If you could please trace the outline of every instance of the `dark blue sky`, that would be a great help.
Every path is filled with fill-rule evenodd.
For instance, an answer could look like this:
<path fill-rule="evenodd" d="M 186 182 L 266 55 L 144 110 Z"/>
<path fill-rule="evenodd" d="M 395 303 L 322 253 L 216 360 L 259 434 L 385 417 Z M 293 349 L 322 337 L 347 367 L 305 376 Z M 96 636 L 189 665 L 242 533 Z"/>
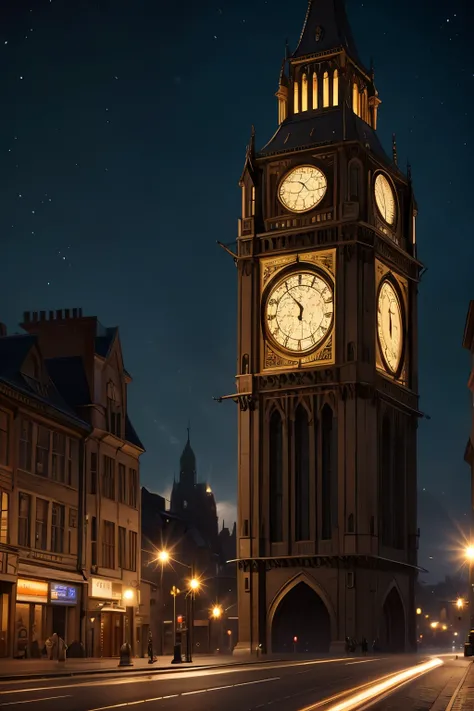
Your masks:
<path fill-rule="evenodd" d="M 232 403 L 216 405 L 211 396 L 234 392 L 236 309 L 236 272 L 232 262 L 214 243 L 235 241 L 240 206 L 239 179 L 252 122 L 257 127 L 257 145 L 263 145 L 277 128 L 275 90 L 286 37 L 294 48 L 304 19 L 307 0 L 235 0 L 163 2 L 155 0 L 17 0 L 0 8 L 0 242 L 1 248 L 0 317 L 13 332 L 24 310 L 81 306 L 87 315 L 96 314 L 105 325 L 119 325 L 128 369 L 135 378 L 129 394 L 133 421 L 148 450 L 142 461 L 142 482 L 157 492 L 167 489 L 176 470 L 189 416 L 200 477 L 209 479 L 219 500 L 233 502 L 236 488 L 236 409 Z M 419 425 L 419 484 L 438 495 L 458 517 L 467 512 L 468 470 L 462 459 L 472 413 L 466 386 L 470 361 L 461 346 L 467 304 L 473 296 L 473 132 L 474 52 L 471 39 L 474 14 L 469 1 L 348 0 L 348 11 L 361 55 L 367 64 L 373 55 L 381 100 L 379 132 L 386 147 L 396 130 L 400 164 L 411 161 L 420 213 L 418 227 L 419 256 L 428 267 L 420 291 L 420 354 L 422 409 L 432 417 Z"/>

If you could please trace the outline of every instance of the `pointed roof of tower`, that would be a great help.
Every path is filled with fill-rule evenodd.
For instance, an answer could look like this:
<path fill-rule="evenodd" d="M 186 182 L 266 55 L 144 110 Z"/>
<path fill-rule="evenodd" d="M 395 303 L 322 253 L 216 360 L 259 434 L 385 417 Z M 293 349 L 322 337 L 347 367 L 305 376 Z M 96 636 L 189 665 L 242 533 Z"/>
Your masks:
<path fill-rule="evenodd" d="M 188 425 L 187 432 L 187 441 L 180 458 L 180 472 L 196 472 L 196 458 L 193 450 L 190 443 L 190 428 Z"/>
<path fill-rule="evenodd" d="M 314 55 L 341 48 L 345 49 L 348 55 L 362 68 L 364 67 L 360 60 L 359 56 L 346 13 L 344 0 L 309 0 L 307 13 L 297 48 L 291 58 L 299 58 L 309 55 Z"/>

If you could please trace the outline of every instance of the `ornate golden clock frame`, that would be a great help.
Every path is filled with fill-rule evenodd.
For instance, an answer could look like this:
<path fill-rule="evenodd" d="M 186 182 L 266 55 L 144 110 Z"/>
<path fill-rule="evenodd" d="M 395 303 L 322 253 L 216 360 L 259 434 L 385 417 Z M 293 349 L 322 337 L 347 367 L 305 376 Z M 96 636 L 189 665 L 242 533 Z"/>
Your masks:
<path fill-rule="evenodd" d="M 292 265 L 296 268 L 303 269 L 308 266 L 318 269 L 331 284 L 333 291 L 334 305 L 336 305 L 336 249 L 317 251 L 274 257 L 262 258 L 260 264 L 260 299 L 262 315 L 264 310 L 266 293 L 270 283 L 274 282 L 279 274 Z M 260 371 L 313 367 L 318 364 L 325 365 L 335 364 L 335 339 L 336 309 L 335 307 L 331 331 L 318 349 L 305 356 L 293 356 L 277 349 L 275 345 L 268 342 L 265 336 L 266 332 L 263 318 L 261 319 L 260 332 L 261 343 L 260 354 Z"/>
<path fill-rule="evenodd" d="M 397 291 L 401 306 L 402 313 L 403 335 L 403 346 L 398 369 L 394 375 L 386 366 L 380 348 L 378 335 L 377 318 L 375 322 L 375 331 L 374 336 L 376 340 L 376 369 L 387 378 L 404 386 L 408 386 L 408 341 L 408 309 L 409 305 L 408 300 L 408 284 L 407 280 L 393 271 L 381 261 L 377 260 L 375 261 L 376 272 L 375 286 L 376 292 L 376 308 L 378 308 L 378 296 L 381 284 L 385 279 L 389 279 Z"/>

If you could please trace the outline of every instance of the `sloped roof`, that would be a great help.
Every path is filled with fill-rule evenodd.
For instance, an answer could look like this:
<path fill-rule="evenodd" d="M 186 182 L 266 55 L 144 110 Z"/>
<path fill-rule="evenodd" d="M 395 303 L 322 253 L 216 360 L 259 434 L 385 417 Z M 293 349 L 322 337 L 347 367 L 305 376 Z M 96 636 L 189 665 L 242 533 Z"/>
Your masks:
<path fill-rule="evenodd" d="M 362 68 L 364 68 L 359 56 L 346 13 L 344 0 L 310 0 L 305 20 L 298 45 L 292 57 L 297 58 L 322 53 L 339 48 L 344 48 L 349 56 Z"/>
<path fill-rule="evenodd" d="M 322 145 L 335 144 L 345 141 L 357 141 L 368 147 L 373 154 L 387 166 L 404 177 L 400 170 L 396 167 L 385 151 L 375 130 L 348 108 L 344 111 L 343 107 L 335 107 L 316 114 L 301 113 L 282 123 L 268 143 L 257 153 L 257 158 L 281 154 L 297 150 L 305 150 Z"/>
<path fill-rule="evenodd" d="M 145 447 L 138 436 L 127 413 L 125 421 L 125 439 L 130 443 L 145 451 Z"/>
<path fill-rule="evenodd" d="M 104 329 L 104 331 L 101 336 L 96 336 L 95 341 L 95 352 L 101 357 L 105 358 L 109 355 L 111 347 L 118 332 L 118 327 L 108 327 Z"/>
<path fill-rule="evenodd" d="M 89 425 L 81 419 L 60 393 L 51 378 L 44 386 L 20 371 L 30 350 L 38 347 L 37 337 L 29 335 L 14 335 L 0 338 L 0 381 L 31 398 L 48 405 L 86 429 L 89 429 Z"/>
<path fill-rule="evenodd" d="M 66 357 L 47 359 L 46 364 L 49 373 L 57 388 L 65 400 L 73 407 L 78 407 L 85 406 L 91 403 L 89 387 L 84 368 L 81 356 L 73 357 Z"/>

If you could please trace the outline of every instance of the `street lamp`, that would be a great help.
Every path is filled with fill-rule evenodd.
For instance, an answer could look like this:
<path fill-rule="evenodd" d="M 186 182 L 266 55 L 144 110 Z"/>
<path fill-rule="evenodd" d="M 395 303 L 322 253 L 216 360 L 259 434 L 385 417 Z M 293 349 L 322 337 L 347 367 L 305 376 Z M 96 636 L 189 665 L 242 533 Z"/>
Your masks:
<path fill-rule="evenodd" d="M 470 629 L 472 630 L 474 627 L 474 545 L 469 545 L 465 550 L 465 556 L 468 563 L 468 584 L 469 586 L 468 603 L 470 607 L 469 614 L 470 612 Z"/>
<path fill-rule="evenodd" d="M 212 615 L 215 620 L 219 619 L 222 615 L 222 607 L 215 605 L 212 610 Z"/>

